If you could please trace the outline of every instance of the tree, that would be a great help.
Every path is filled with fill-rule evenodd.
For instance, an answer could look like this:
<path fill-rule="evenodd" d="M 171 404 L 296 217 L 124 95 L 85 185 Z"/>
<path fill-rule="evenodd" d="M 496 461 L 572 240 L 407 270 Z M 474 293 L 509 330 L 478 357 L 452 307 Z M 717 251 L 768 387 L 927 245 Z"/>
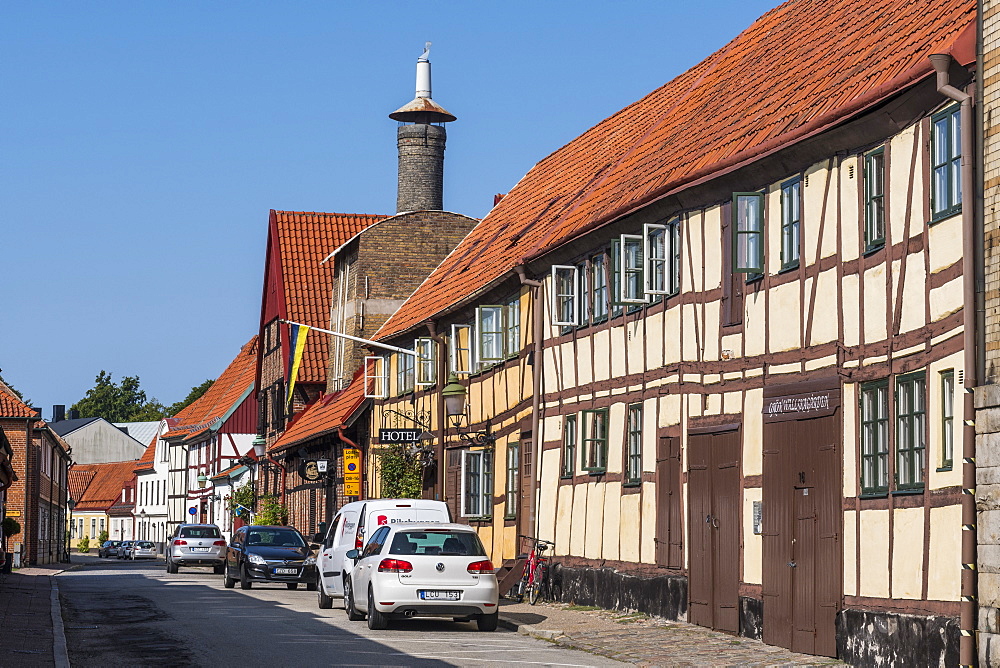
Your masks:
<path fill-rule="evenodd" d="M 186 407 L 198 399 L 212 386 L 215 381 L 209 378 L 199 385 L 192 388 L 186 398 L 182 401 L 176 402 L 166 409 L 166 416 L 174 416 Z"/>
<path fill-rule="evenodd" d="M 90 542 L 89 538 L 85 536 L 78 541 L 78 553 L 89 553 L 90 549 Z"/>
<path fill-rule="evenodd" d="M 79 411 L 80 417 L 100 417 L 112 422 L 156 421 L 166 416 L 166 409 L 156 398 L 148 400 L 146 394 L 141 388 L 138 376 L 125 376 L 119 385 L 113 382 L 111 373 L 102 370 L 96 378 L 94 387 L 88 390 L 84 398 L 72 405 L 71 409 Z"/>
<path fill-rule="evenodd" d="M 109 534 L 107 530 L 103 530 L 98 534 L 97 538 L 97 542 L 100 546 L 109 539 Z"/>

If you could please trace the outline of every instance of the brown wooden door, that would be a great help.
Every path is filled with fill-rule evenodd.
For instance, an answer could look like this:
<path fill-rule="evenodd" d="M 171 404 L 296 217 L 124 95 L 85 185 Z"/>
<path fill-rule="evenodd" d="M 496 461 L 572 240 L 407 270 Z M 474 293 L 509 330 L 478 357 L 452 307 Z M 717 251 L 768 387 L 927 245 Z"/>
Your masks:
<path fill-rule="evenodd" d="M 805 653 L 836 656 L 835 626 L 837 613 L 841 608 L 842 546 L 840 542 L 841 510 L 841 466 L 837 444 L 840 438 L 840 420 L 837 414 L 825 417 L 765 424 L 763 492 L 763 585 L 764 613 L 763 634 L 764 642 Z"/>
<path fill-rule="evenodd" d="M 531 494 L 532 486 L 533 463 L 532 440 L 530 435 L 521 436 L 519 454 L 520 459 L 519 468 L 519 485 L 518 494 L 519 502 L 517 510 L 517 526 L 519 535 L 534 536 L 534 529 L 531 525 L 531 508 L 533 501 Z"/>
<path fill-rule="evenodd" d="M 689 529 L 690 533 L 689 616 L 692 623 L 736 634 L 739 629 L 739 501 L 741 497 L 739 473 L 740 431 L 734 430 L 720 433 L 691 435 L 689 439 Z"/>
<path fill-rule="evenodd" d="M 683 535 L 681 507 L 681 478 L 680 438 L 676 437 L 664 437 L 659 438 L 657 446 L 656 475 L 656 518 L 655 559 L 657 565 L 675 569 L 683 568 Z"/>

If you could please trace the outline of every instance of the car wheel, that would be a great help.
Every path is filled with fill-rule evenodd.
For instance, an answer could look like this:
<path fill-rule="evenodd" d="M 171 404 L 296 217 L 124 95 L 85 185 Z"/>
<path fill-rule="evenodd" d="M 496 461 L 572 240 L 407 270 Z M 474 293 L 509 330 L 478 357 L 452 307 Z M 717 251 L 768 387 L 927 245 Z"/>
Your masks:
<path fill-rule="evenodd" d="M 224 588 L 231 589 L 235 587 L 236 580 L 230 577 L 227 569 L 224 565 L 222 568 L 222 572 L 224 576 Z"/>
<path fill-rule="evenodd" d="M 226 569 L 225 565 L 218 565 L 214 567 L 214 574 L 224 574 Z"/>
<path fill-rule="evenodd" d="M 317 592 L 318 607 L 321 609 L 331 609 L 333 605 L 333 598 L 327 595 L 326 594 L 322 586 L 317 587 Z"/>
<path fill-rule="evenodd" d="M 298 583 L 286 583 L 286 586 L 288 590 L 296 590 L 298 587 Z"/>
<path fill-rule="evenodd" d="M 356 610 L 354 603 L 353 589 L 349 577 L 345 582 L 345 611 L 349 620 L 352 621 L 360 621 L 365 618 L 363 614 Z"/>
<path fill-rule="evenodd" d="M 387 629 L 389 620 L 387 615 L 377 610 L 374 599 L 373 591 L 370 585 L 368 593 L 368 609 L 367 616 L 368 628 L 372 630 L 378 630 Z"/>
<path fill-rule="evenodd" d="M 245 565 L 240 568 L 240 588 L 243 590 L 249 590 L 253 587 L 253 583 L 250 578 Z"/>
<path fill-rule="evenodd" d="M 478 630 L 484 632 L 490 632 L 495 631 L 498 625 L 498 612 L 493 612 L 495 613 L 480 615 L 477 619 Z"/>
<path fill-rule="evenodd" d="M 166 570 L 168 574 L 178 574 L 178 566 L 174 565 L 171 561 L 167 560 L 166 563 Z"/>

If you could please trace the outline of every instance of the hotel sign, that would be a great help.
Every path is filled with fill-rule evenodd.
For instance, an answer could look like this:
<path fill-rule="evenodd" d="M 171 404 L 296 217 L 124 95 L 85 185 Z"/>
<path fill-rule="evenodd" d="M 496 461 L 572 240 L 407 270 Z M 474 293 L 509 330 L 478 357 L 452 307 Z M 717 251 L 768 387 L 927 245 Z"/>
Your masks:
<path fill-rule="evenodd" d="M 421 440 L 422 430 L 418 429 L 384 429 L 379 429 L 379 444 L 404 444 L 417 443 Z"/>

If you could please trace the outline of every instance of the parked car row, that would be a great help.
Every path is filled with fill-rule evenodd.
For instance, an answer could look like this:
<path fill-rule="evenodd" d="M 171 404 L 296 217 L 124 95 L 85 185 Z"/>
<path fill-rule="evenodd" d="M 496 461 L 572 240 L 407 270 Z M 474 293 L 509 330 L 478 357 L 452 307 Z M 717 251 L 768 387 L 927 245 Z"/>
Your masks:
<path fill-rule="evenodd" d="M 316 534 L 312 544 L 294 527 L 254 525 L 239 527 L 228 544 L 216 524 L 184 524 L 177 527 L 167 541 L 164 554 L 167 572 L 175 575 L 182 566 L 210 566 L 223 577 L 224 588 L 249 590 L 256 584 L 283 584 L 292 591 L 303 584 L 307 591 L 316 591 L 319 609 L 331 609 L 335 600 L 341 600 L 350 621 L 366 620 L 370 629 L 385 629 L 391 621 L 413 617 L 447 617 L 459 622 L 476 621 L 480 631 L 494 631 L 498 623 L 498 585 L 494 567 L 474 528 L 452 523 L 446 504 L 441 501 L 383 499 L 348 503 L 338 512 L 325 535 Z"/>
<path fill-rule="evenodd" d="M 150 541 L 138 540 L 140 541 L 124 541 L 108 540 L 101 544 L 98 551 L 99 557 L 104 558 L 115 557 L 119 559 L 128 559 L 132 560 L 146 558 L 156 559 L 157 555 L 157 551 L 154 543 Z"/>

